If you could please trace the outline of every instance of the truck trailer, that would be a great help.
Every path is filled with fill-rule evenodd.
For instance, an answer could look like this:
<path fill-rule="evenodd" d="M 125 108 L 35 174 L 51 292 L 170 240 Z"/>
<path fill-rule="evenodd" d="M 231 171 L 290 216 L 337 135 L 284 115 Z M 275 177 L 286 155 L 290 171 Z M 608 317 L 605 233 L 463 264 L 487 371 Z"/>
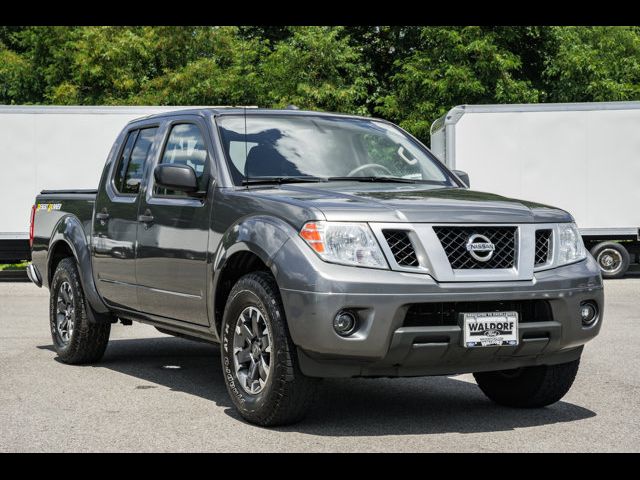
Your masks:
<path fill-rule="evenodd" d="M 133 106 L 31 106 L 13 105 L 0 107 L 0 167 L 0 263 L 11 263 L 30 259 L 29 239 L 29 213 L 35 195 L 45 188 L 68 189 L 94 189 L 115 137 L 129 121 L 139 117 L 185 107 Z"/>
<path fill-rule="evenodd" d="M 453 108 L 433 123 L 431 130 L 431 150 L 450 168 L 467 172 L 474 189 L 556 206 L 571 212 L 576 220 L 585 244 L 597 261 L 605 278 L 621 278 L 632 263 L 637 263 L 640 250 L 640 111 L 640 102 L 596 102 L 580 103 L 489 105 L 461 105 Z"/>

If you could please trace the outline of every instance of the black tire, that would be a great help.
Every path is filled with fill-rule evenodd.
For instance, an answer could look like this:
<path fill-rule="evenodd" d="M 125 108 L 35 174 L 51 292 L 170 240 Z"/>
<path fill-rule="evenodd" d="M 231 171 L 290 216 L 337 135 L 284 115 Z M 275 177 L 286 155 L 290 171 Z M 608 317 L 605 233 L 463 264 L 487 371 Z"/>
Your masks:
<path fill-rule="evenodd" d="M 487 397 L 498 404 L 512 407 L 525 408 L 537 408 L 546 406 L 557 402 L 568 392 L 572 385 L 579 367 L 579 359 L 568 363 L 528 367 L 512 370 L 473 373 L 477 384 Z"/>
<path fill-rule="evenodd" d="M 598 264 L 603 278 L 610 279 L 620 278 L 624 276 L 630 265 L 630 256 L 628 251 L 622 244 L 615 242 L 601 242 L 594 246 L 590 251 Z M 605 265 L 605 261 L 608 261 L 612 256 L 615 261 L 611 266 Z"/>
<path fill-rule="evenodd" d="M 109 339 L 111 323 L 91 323 L 88 319 L 86 302 L 75 260 L 74 258 L 68 257 L 60 261 L 53 276 L 50 289 L 50 327 L 55 350 L 62 362 L 69 364 L 83 364 L 96 362 L 103 356 Z M 70 300 L 65 303 L 72 306 L 68 317 L 73 321 L 73 327 L 71 332 L 67 331 L 67 339 L 63 334 L 64 329 L 61 329 L 58 323 L 58 314 L 59 300 L 65 302 L 64 295 L 60 290 L 64 288 L 65 292 L 71 292 Z"/>
<path fill-rule="evenodd" d="M 255 272 L 241 277 L 230 292 L 223 316 L 221 353 L 223 374 L 230 397 L 241 416 L 251 423 L 263 426 L 276 426 L 294 423 L 302 419 L 315 398 L 318 379 L 305 376 L 299 369 L 296 351 L 289 334 L 284 311 L 276 282 L 270 274 L 265 272 Z M 251 307 L 261 314 L 267 329 L 262 331 L 270 334 L 269 372 L 264 385 L 258 393 L 250 393 L 242 385 L 235 368 L 233 351 L 235 331 L 240 321 L 240 316 Z"/>

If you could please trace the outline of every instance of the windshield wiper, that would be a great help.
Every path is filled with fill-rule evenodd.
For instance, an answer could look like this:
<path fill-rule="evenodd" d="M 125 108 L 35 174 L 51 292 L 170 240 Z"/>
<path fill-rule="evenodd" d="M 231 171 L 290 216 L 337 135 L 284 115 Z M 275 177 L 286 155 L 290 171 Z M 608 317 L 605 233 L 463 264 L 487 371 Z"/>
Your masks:
<path fill-rule="evenodd" d="M 274 184 L 297 183 L 313 183 L 333 181 L 346 181 L 369 182 L 392 183 L 417 183 L 417 180 L 409 179 L 398 177 L 376 176 L 346 176 L 326 177 L 304 176 L 283 176 L 277 177 L 255 177 L 242 180 L 242 185 L 255 185 Z"/>
<path fill-rule="evenodd" d="M 310 176 L 282 176 L 278 177 L 255 177 L 242 180 L 242 185 L 277 184 L 293 183 L 322 182 L 326 181 L 325 178 Z"/>
<path fill-rule="evenodd" d="M 399 177 L 373 176 L 341 176 L 343 177 L 337 176 L 339 177 L 329 177 L 325 180 L 330 181 L 347 181 L 370 182 L 375 182 L 398 183 L 417 183 L 416 180 Z"/>

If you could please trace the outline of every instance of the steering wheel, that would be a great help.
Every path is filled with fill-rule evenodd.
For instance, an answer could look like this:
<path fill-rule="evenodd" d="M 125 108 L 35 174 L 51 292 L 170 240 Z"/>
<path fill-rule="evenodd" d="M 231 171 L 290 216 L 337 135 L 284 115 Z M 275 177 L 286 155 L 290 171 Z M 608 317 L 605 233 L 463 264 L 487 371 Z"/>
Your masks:
<path fill-rule="evenodd" d="M 392 176 L 393 176 L 393 173 L 386 167 L 382 165 L 374 163 L 368 163 L 355 168 L 346 175 L 350 177 L 355 175 L 355 174 L 367 169 L 377 169 Z"/>

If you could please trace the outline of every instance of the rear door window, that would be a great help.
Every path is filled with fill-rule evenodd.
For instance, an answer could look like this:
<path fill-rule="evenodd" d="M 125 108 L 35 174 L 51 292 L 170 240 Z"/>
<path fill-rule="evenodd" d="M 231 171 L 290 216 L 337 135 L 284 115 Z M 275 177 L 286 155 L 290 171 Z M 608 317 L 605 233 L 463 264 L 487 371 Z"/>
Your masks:
<path fill-rule="evenodd" d="M 138 134 L 137 130 L 129 132 L 123 149 L 122 150 L 117 164 L 113 182 L 114 187 L 118 192 L 123 193 L 122 188 L 132 149 Z"/>
<path fill-rule="evenodd" d="M 133 195 L 138 193 L 142 179 L 143 171 L 145 162 L 148 156 L 158 128 L 154 127 L 130 132 L 122 152 L 114 180 L 114 186 L 119 193 Z"/>

